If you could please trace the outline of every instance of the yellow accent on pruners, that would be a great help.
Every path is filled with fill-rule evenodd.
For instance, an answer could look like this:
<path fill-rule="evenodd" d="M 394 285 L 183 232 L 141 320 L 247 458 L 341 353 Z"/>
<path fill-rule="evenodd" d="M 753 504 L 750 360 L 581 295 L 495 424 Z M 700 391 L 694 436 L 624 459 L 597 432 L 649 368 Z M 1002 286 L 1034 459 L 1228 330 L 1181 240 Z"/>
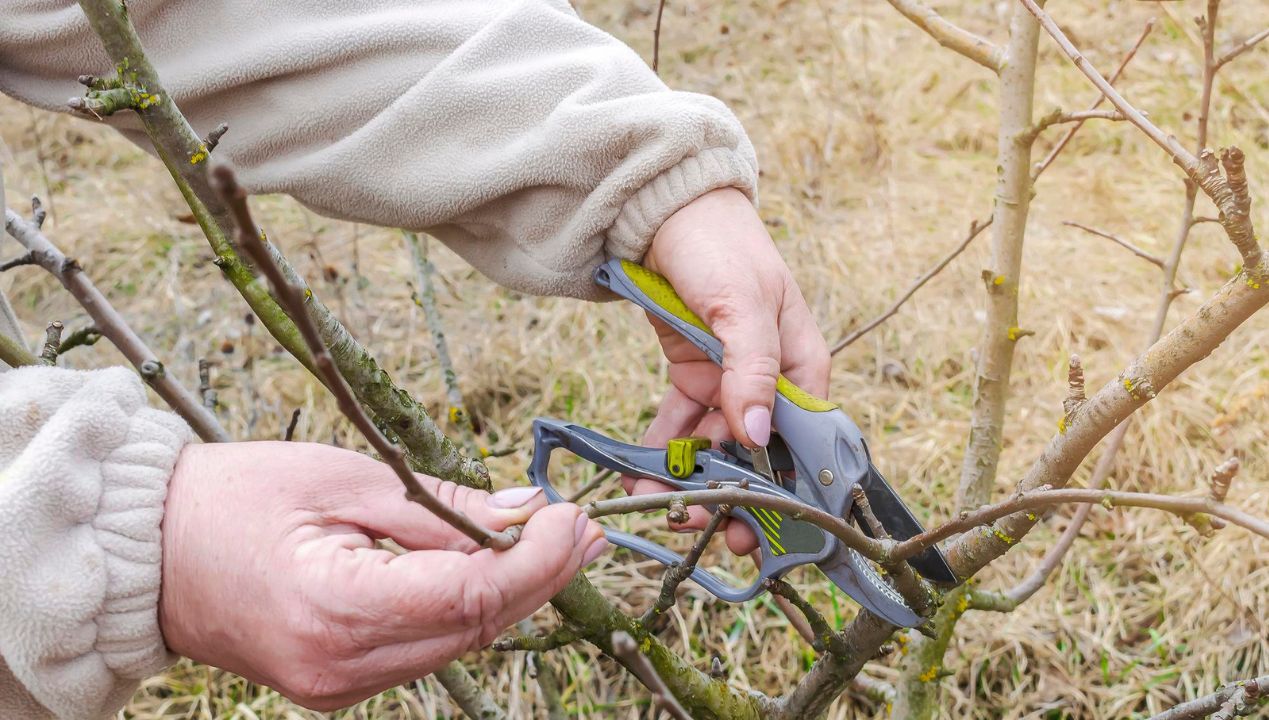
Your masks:
<path fill-rule="evenodd" d="M 701 318 L 689 309 L 666 278 L 655 272 L 627 260 L 621 260 L 622 267 L 631 280 L 645 295 L 671 315 L 691 325 L 712 335 L 712 331 Z M 777 381 L 777 392 L 798 407 L 811 412 L 824 412 L 839 408 L 837 404 L 817 397 L 802 389 L 781 374 Z"/>
<path fill-rule="evenodd" d="M 708 449 L 712 444 L 710 438 L 700 437 L 686 437 L 672 439 L 667 443 L 666 468 L 670 475 L 676 478 L 684 479 L 692 475 L 696 466 L 695 456 L 698 451 Z"/>

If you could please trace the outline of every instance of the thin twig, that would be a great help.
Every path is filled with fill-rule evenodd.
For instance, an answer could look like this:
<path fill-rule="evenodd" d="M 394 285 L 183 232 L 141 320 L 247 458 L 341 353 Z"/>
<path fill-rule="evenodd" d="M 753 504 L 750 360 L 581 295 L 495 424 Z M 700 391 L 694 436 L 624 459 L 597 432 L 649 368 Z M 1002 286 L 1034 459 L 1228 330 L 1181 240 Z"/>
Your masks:
<path fill-rule="evenodd" d="M 677 598 L 677 589 L 694 571 L 704 551 L 730 510 L 726 504 L 718 506 L 705 527 L 695 540 L 691 548 L 681 563 L 673 563 L 666 570 L 659 595 L 655 602 L 643 615 L 639 621 L 646 627 L 673 606 Z"/>
<path fill-rule="evenodd" d="M 560 627 L 544 636 L 521 635 L 496 639 L 491 645 L 491 649 L 503 652 L 516 651 L 547 652 L 576 642 L 580 637 L 573 629 L 566 627 Z"/>
<path fill-rule="evenodd" d="M 974 220 L 971 224 L 966 237 L 948 254 L 921 276 L 911 285 L 883 312 L 857 329 L 852 331 L 832 346 L 829 354 L 836 354 L 853 343 L 897 313 L 900 308 L 922 287 L 962 253 L 980 233 L 992 224 L 989 217 L 986 221 Z"/>
<path fill-rule="evenodd" d="M 283 441 L 292 441 L 301 415 L 301 408 L 295 408 L 291 415 L 283 436 Z"/>
<path fill-rule="evenodd" d="M 1266 28 L 1231 48 L 1218 59 L 1215 62 L 1215 67 L 1219 69 L 1245 52 L 1251 49 L 1259 43 L 1269 37 L 1269 28 Z"/>
<path fill-rule="evenodd" d="M 596 473 L 591 480 L 568 497 L 567 501 L 571 503 L 577 503 L 587 495 L 597 489 L 605 482 L 615 476 L 617 472 L 606 469 Z"/>
<path fill-rule="evenodd" d="M 71 333 L 64 338 L 59 349 L 59 355 L 63 355 L 73 348 L 84 346 L 90 346 L 94 345 L 101 339 L 102 335 L 94 326 L 87 326 Z"/>
<path fill-rule="evenodd" d="M 1103 77 L 1071 42 L 1048 14 L 1033 0 L 1018 0 L 1038 21 L 1041 27 L 1048 33 L 1082 73 L 1097 87 L 1128 121 L 1137 127 L 1172 157 L 1188 174 L 1198 171 L 1198 158 L 1182 147 L 1176 138 L 1163 132 L 1138 110 L 1126 101 L 1120 93 Z"/>
<path fill-rule="evenodd" d="M 18 257 L 4 263 L 0 265 L 0 273 L 17 267 L 31 265 L 36 265 L 37 261 L 33 253 L 28 252 Z"/>
<path fill-rule="evenodd" d="M 34 255 L 38 265 L 55 277 L 87 312 L 100 332 L 112 342 L 163 400 L 206 442 L 227 442 L 230 438 L 213 415 L 173 377 L 166 373 L 154 354 L 85 274 L 79 264 L 66 256 L 31 222 L 25 220 L 14 211 L 5 208 L 6 231 Z"/>
<path fill-rule="evenodd" d="M 810 627 L 812 634 L 812 646 L 818 652 L 830 651 L 839 655 L 846 655 L 849 651 L 841 637 L 833 629 L 821 613 L 798 593 L 791 585 L 780 579 L 768 578 L 764 583 L 764 587 L 773 595 L 787 601 L 801 613 Z"/>
<path fill-rule="evenodd" d="M 60 351 L 61 337 L 64 327 L 60 321 L 52 321 L 46 327 L 46 338 L 40 356 L 42 363 L 51 366 L 55 365 Z"/>
<path fill-rule="evenodd" d="M 1046 129 L 1061 124 L 1082 124 L 1088 120 L 1099 119 L 1111 121 L 1122 121 L 1126 118 L 1116 110 L 1089 110 L 1073 112 L 1065 112 L 1060 109 L 1056 109 L 1039 119 L 1026 133 L 1033 140 Z"/>
<path fill-rule="evenodd" d="M 205 358 L 199 358 L 198 362 L 199 386 L 199 392 L 204 406 L 209 411 L 214 413 L 218 405 L 218 398 L 216 390 L 211 386 L 210 365 Z"/>
<path fill-rule="evenodd" d="M 1032 173 L 1033 181 L 1039 177 L 1065 148 L 1082 127 L 1084 122 L 1077 122 L 1059 139 L 1049 151 L 1043 160 L 1033 166 Z M 1118 80 L 1154 28 L 1155 21 L 1152 17 L 1145 25 L 1141 33 L 1134 43 L 1123 57 L 1114 72 L 1108 77 L 1108 83 L 1112 85 Z M 1088 107 L 1089 111 L 1096 110 L 1105 100 L 1105 96 L 1099 93 L 1097 97 Z"/>
<path fill-rule="evenodd" d="M 691 717 L 675 698 L 648 659 L 639 652 L 638 645 L 630 635 L 623 631 L 613 632 L 611 642 L 614 656 L 625 664 L 652 693 L 654 705 L 668 714 L 676 720 L 692 720 Z"/>
<path fill-rule="evenodd" d="M 666 0 L 659 0 L 656 17 L 654 31 L 654 43 L 652 65 L 653 72 L 659 74 L 660 39 L 661 35 L 663 13 L 665 8 Z"/>
<path fill-rule="evenodd" d="M 220 165 L 214 171 L 215 186 L 222 198 L 230 207 L 236 223 L 238 244 L 265 275 L 275 296 L 299 329 L 324 383 L 335 398 L 341 412 L 352 422 L 404 485 L 408 499 L 421 505 L 438 517 L 469 537 L 480 546 L 503 550 L 515 544 L 514 537 L 504 532 L 496 532 L 479 525 L 459 510 L 444 503 L 420 483 L 405 461 L 405 453 L 383 435 L 358 402 L 339 371 L 306 306 L 305 297 L 294 284 L 288 281 L 266 247 L 250 214 L 244 190 L 238 185 L 233 172 L 228 166 Z"/>
<path fill-rule="evenodd" d="M 464 400 L 453 361 L 450 355 L 443 322 L 435 297 L 435 268 L 428 258 L 427 238 L 408 231 L 402 231 L 411 251 L 418 287 L 414 297 L 416 305 L 421 308 L 433 339 L 438 361 L 446 388 L 449 421 L 459 429 L 466 449 L 474 458 L 484 454 L 476 440 L 474 422 Z"/>
<path fill-rule="evenodd" d="M 1088 233 L 1111 241 L 1128 250 L 1138 257 L 1161 269 L 1165 269 L 1165 261 L 1161 258 L 1146 251 L 1110 233 L 1072 221 L 1061 221 L 1064 225 L 1082 230 Z"/>
<path fill-rule="evenodd" d="M 913 556 L 943 540 L 975 528 L 985 526 L 1004 517 L 1057 504 L 1072 503 L 1102 504 L 1108 508 L 1119 506 L 1153 508 L 1179 515 L 1205 513 L 1219 517 L 1269 539 L 1269 522 L 1255 517 L 1239 509 L 1214 501 L 1207 497 L 1179 497 L 1160 494 L 1074 488 L 1061 489 L 1044 489 L 1018 494 L 1003 502 L 983 507 L 899 543 L 890 556 L 895 560 L 902 560 Z"/>
<path fill-rule="evenodd" d="M 813 524 L 829 532 L 838 538 L 848 547 L 877 562 L 886 562 L 896 541 L 870 538 L 841 518 L 800 501 L 733 487 L 723 487 L 689 492 L 679 491 L 597 500 L 583 506 L 583 510 L 592 518 L 669 508 L 672 502 L 681 501 L 687 505 L 717 506 L 725 504 L 734 507 L 749 507 L 775 510 L 791 518 Z"/>

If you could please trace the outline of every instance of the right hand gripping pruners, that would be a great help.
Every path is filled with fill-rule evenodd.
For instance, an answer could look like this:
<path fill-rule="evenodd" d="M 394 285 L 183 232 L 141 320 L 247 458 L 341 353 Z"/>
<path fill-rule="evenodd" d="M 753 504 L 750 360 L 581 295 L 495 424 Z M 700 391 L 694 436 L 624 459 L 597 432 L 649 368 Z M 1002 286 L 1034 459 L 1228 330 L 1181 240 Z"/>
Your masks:
<path fill-rule="evenodd" d="M 535 451 L 528 475 L 533 484 L 543 488 L 553 503 L 565 500 L 552 486 L 547 473 L 550 453 L 560 447 L 602 467 L 633 477 L 654 479 L 681 491 L 701 490 L 712 484 L 746 484 L 750 491 L 778 495 L 849 520 L 856 519 L 852 489 L 860 485 L 882 527 L 897 541 L 922 533 L 923 528 L 871 462 L 865 442 L 857 426 L 836 404 L 814 397 L 780 375 L 772 418 L 773 436 L 768 448 L 750 451 L 731 442 L 722 450 L 710 449 L 708 440 L 689 438 L 675 440 L 664 450 L 624 444 L 575 424 L 543 418 L 534 421 Z M 761 556 L 760 576 L 750 587 L 734 587 L 699 566 L 690 577 L 716 597 L 736 603 L 760 594 L 765 578 L 779 578 L 796 566 L 813 564 L 862 606 L 897 626 L 914 627 L 923 621 L 862 555 L 842 544 L 838 538 L 815 525 L 762 508 L 735 507 L 729 515 L 750 527 L 759 541 Z M 705 324 L 687 307 L 663 277 L 629 261 L 609 260 L 596 271 L 596 282 L 663 320 L 721 366 L 723 347 Z M 610 541 L 668 565 L 684 560 L 666 547 L 637 536 L 609 529 L 605 531 Z M 938 583 L 956 583 L 957 578 L 936 546 L 907 561 L 922 575 Z M 870 532 L 867 523 L 859 522 L 861 531 Z"/>

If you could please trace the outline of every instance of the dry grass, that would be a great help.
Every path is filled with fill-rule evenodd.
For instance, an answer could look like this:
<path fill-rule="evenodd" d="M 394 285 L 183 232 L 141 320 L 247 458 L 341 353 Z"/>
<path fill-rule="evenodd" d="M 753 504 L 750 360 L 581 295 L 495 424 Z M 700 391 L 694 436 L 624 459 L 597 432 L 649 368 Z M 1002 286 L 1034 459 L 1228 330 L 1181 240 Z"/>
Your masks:
<path fill-rule="evenodd" d="M 985 71 L 937 47 L 880 2 L 714 2 L 668 5 L 661 63 L 667 82 L 727 99 L 749 127 L 764 167 L 763 214 L 831 340 L 876 313 L 991 206 L 995 125 L 992 84 Z M 1148 714 L 1233 679 L 1268 672 L 1269 567 L 1265 543 L 1233 528 L 1204 541 L 1176 519 L 1144 511 L 1097 511 L 1064 568 L 1033 600 L 1011 615 L 970 614 L 948 659 L 944 717 L 1126 718 Z M 299 438 L 353 443 L 328 396 L 258 328 L 244 324 L 245 306 L 218 274 L 195 227 L 177 222 L 181 201 L 159 164 L 103 129 L 0 101 L 0 134 L 9 148 L 9 203 L 36 192 L 55 201 L 49 231 L 91 274 L 181 377 L 193 386 L 197 357 L 214 358 L 225 422 L 239 438 L 278 438 L 293 407 L 303 408 Z M 1160 152 L 1124 124 L 1094 123 L 1040 182 L 1030 225 L 1022 302 L 1023 325 L 1038 334 L 1021 342 L 999 486 L 1003 492 L 1033 459 L 1060 417 L 1067 353 L 1081 353 L 1091 386 L 1106 381 L 1141 347 L 1154 306 L 1156 270 L 1115 246 L 1060 224 L 1068 219 L 1102 227 L 1158 254 L 1170 244 L 1183 195 L 1179 175 Z M 500 485 L 523 483 L 531 416 L 567 416 L 620 437 L 637 439 L 665 384 L 664 365 L 639 314 L 627 307 L 524 297 L 497 288 L 444 251 L 438 259 L 448 281 L 439 296 L 467 394 L 484 425 L 517 453 L 490 463 Z M 891 321 L 835 360 L 834 392 L 867 430 L 883 470 L 933 522 L 948 515 L 966 429 L 986 240 L 979 240 Z M 1264 450 L 1269 417 L 1269 322 L 1262 314 L 1139 415 L 1113 477 L 1119 488 L 1187 492 L 1233 450 L 1246 454 L 1231 500 L 1269 516 Z M 436 409 L 444 392 L 422 320 L 411 301 L 409 255 L 395 232 L 328 221 L 283 198 L 261 198 L 256 206 L 270 233 L 400 382 Z M 1109 69 L 1151 14 L 1163 21 L 1125 77 L 1126 93 L 1167 129 L 1190 138 L 1198 88 L 1193 26 L 1200 3 L 1105 3 L 1081 0 L 1052 8 L 1097 65 Z M 723 605 L 690 586 L 663 637 L 702 668 L 721 655 L 735 684 L 774 693 L 795 683 L 811 657 L 769 601 Z M 270 718 L 316 717 L 267 690 L 222 672 L 185 663 L 144 685 L 123 717 Z M 1261 47 L 1228 68 L 1218 86 L 1212 143 L 1247 149 L 1259 227 L 1268 228 L 1269 48 Z M 636 718 L 646 713 L 646 693 L 588 647 L 553 653 L 569 707 L 581 717 Z M 1211 224 L 1197 227 L 1181 273 L 1196 292 L 1177 301 L 1172 318 L 1187 314 L 1228 277 L 1238 257 Z M 80 327 L 85 318 L 49 279 L 29 268 L 0 278 L 33 338 L 48 319 Z M 517 719 L 541 715 L 537 691 L 520 658 L 483 653 L 467 659 Z M 618 552 L 587 573 L 618 604 L 640 610 L 652 601 L 660 573 L 648 563 Z M 654 0 L 586 0 L 581 13 L 650 55 Z M 1042 41 L 1037 111 L 1083 108 L 1093 91 Z M 427 679 L 423 694 L 389 692 L 336 718 L 429 718 L 454 716 L 448 701 Z M 1027 572 L 1064 525 L 1059 516 L 982 576 L 985 587 L 1006 587 Z M 1000 39 L 1009 3 L 942 2 L 948 15 Z M 811 571 L 794 578 L 830 616 L 845 622 L 855 609 Z M 1233 0 L 1225 11 L 1224 37 L 1243 37 L 1265 21 L 1254 0 Z M 120 362 L 105 342 L 66 358 L 79 368 Z M 881 716 L 879 708 L 842 698 L 830 717 Z M 886 362 L 903 367 L 902 382 L 881 374 Z M 743 574 L 743 563 L 714 554 L 712 560 Z M 549 608 L 536 618 L 542 628 L 556 622 Z M 629 521 L 651 531 L 658 519 Z"/>

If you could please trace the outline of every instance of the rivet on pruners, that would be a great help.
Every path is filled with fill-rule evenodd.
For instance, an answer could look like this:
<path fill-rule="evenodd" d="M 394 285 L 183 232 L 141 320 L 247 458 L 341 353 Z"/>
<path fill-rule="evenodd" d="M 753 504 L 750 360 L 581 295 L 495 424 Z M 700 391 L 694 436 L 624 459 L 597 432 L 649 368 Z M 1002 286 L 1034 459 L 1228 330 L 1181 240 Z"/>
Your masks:
<path fill-rule="evenodd" d="M 830 469 L 824 468 L 819 471 L 818 478 L 820 483 L 825 486 L 829 486 L 833 483 L 834 477 Z"/>

